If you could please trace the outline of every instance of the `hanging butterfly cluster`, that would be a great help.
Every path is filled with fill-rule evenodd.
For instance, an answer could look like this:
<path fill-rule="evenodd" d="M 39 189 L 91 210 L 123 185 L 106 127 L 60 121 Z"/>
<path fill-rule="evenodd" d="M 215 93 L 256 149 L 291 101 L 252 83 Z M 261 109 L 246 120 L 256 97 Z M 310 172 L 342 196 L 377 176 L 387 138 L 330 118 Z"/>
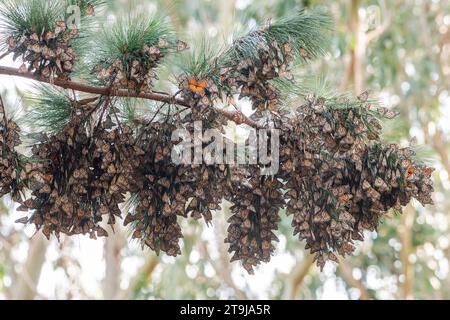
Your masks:
<path fill-rule="evenodd" d="M 133 223 L 134 232 L 131 238 L 140 239 L 143 246 L 146 245 L 156 252 L 163 251 L 172 256 L 180 254 L 179 240 L 182 236 L 181 229 L 177 221 L 177 216 L 197 219 L 204 218 L 207 224 L 212 221 L 212 211 L 219 210 L 222 197 L 228 192 L 225 182 L 229 171 L 229 167 L 202 164 L 192 165 L 175 165 L 172 160 L 171 154 L 178 142 L 171 141 L 171 133 L 182 124 L 163 123 L 155 122 L 142 128 L 137 145 L 144 151 L 142 156 L 135 160 L 140 164 L 136 178 L 140 187 L 133 197 L 133 205 L 125 220 L 125 225 Z"/>
<path fill-rule="evenodd" d="M 21 144 L 20 137 L 20 129 L 16 123 L 6 117 L 4 106 L 2 101 L 0 98 L 0 197 L 1 197 L 11 192 L 13 193 L 13 197 L 17 197 L 17 192 L 22 189 L 23 174 L 20 169 L 20 157 L 18 153 L 15 149 Z"/>
<path fill-rule="evenodd" d="M 264 176 L 260 177 L 257 169 L 252 172 L 248 172 L 244 175 L 235 175 L 240 178 L 235 180 L 231 187 L 233 191 L 228 199 L 233 203 L 231 210 L 233 214 L 228 221 L 230 224 L 225 242 L 230 244 L 229 252 L 234 252 L 231 261 L 242 260 L 242 265 L 249 273 L 253 274 L 253 267 L 258 265 L 261 262 L 269 262 L 271 257 L 275 250 L 274 241 L 278 242 L 278 239 L 274 232 L 278 228 L 278 224 L 281 219 L 279 215 L 279 210 L 285 206 L 282 190 L 284 185 L 275 177 Z"/>
<path fill-rule="evenodd" d="M 110 97 L 101 96 L 90 100 L 84 105 L 73 104 L 67 124 L 57 133 L 44 139 L 32 147 L 32 155 L 28 158 L 17 153 L 15 149 L 20 145 L 18 125 L 5 117 L 4 106 L 0 104 L 0 195 L 10 194 L 27 214 L 16 222 L 34 225 L 47 236 L 88 234 L 93 238 L 109 235 L 102 222 L 113 227 L 121 213 L 126 196 L 130 194 L 130 206 L 123 223 L 132 228 L 132 238 L 158 253 L 162 251 L 173 257 L 181 253 L 179 241 L 183 236 L 179 222 L 181 218 L 204 219 L 209 225 L 214 211 L 219 209 L 223 197 L 233 203 L 226 238 L 233 261 L 239 259 L 250 274 L 260 262 L 268 262 L 275 250 L 276 234 L 282 209 L 293 216 L 292 224 L 294 231 L 314 255 L 318 266 L 322 268 L 328 260 L 338 261 L 337 253 L 343 256 L 354 252 L 356 240 L 363 240 L 363 230 L 376 230 L 382 217 L 391 209 L 399 210 L 414 197 L 424 205 L 431 203 L 433 169 L 417 162 L 411 149 L 378 143 L 381 127 L 379 118 L 393 118 L 396 114 L 386 108 L 374 108 L 363 94 L 357 101 L 329 100 L 311 95 L 291 116 L 281 108 L 281 93 L 274 84 L 274 79 L 294 80 L 289 67 L 297 55 L 307 60 L 311 51 L 303 37 L 301 24 L 313 24 L 319 17 L 302 12 L 297 16 L 275 27 L 270 26 L 253 32 L 235 42 L 231 48 L 208 63 L 209 72 L 180 75 L 176 81 L 183 104 L 190 107 L 190 113 L 134 123 L 133 129 L 121 121 Z M 233 95 L 249 99 L 255 112 L 250 118 L 258 126 L 280 128 L 280 170 L 271 176 L 260 176 L 261 165 L 247 164 L 243 166 L 207 164 L 203 162 L 191 164 L 174 164 L 172 154 L 178 152 L 179 141 L 172 141 L 173 130 L 183 128 L 187 133 L 195 136 L 195 122 L 201 122 L 204 129 L 213 128 L 222 129 L 228 118 L 217 112 L 216 103 L 222 100 L 234 105 Z M 93 75 L 110 89 L 124 88 L 134 93 L 150 93 L 157 75 L 155 70 L 167 53 L 183 51 L 188 45 L 159 35 L 138 44 L 137 51 L 127 46 L 114 48 L 123 55 L 94 59 Z M 38 33 L 32 31 L 18 37 L 10 36 L 7 40 L 10 52 L 23 60 L 22 72 L 29 71 L 43 78 L 55 77 L 67 79 L 77 57 L 69 41 L 78 35 L 78 30 L 68 28 L 64 22 L 58 22 L 54 30 Z M 200 139 L 191 145 L 202 150 L 210 142 Z M 296 32 L 284 34 L 283 27 L 295 28 Z M 95 15 L 92 6 L 85 7 L 87 14 Z"/>
<path fill-rule="evenodd" d="M 180 254 L 179 240 L 182 236 L 181 229 L 177 221 L 177 215 L 184 215 L 184 205 L 187 200 L 186 191 L 180 179 L 179 170 L 170 160 L 172 143 L 170 137 L 174 127 L 169 125 L 162 125 L 158 123 L 153 123 L 141 130 L 145 130 L 140 134 L 139 145 L 143 151 L 142 156 L 136 159 L 140 164 L 140 175 L 139 188 L 134 198 L 132 209 L 125 219 L 124 224 L 133 223 L 132 239 L 140 239 L 142 246 L 147 246 L 158 253 L 163 251 L 172 256 Z"/>
<path fill-rule="evenodd" d="M 32 192 L 30 198 L 22 202 L 19 211 L 31 211 L 31 215 L 21 218 L 17 222 L 34 224 L 37 229 L 41 229 L 47 238 L 54 233 L 59 239 L 60 232 L 68 235 L 89 234 L 91 238 L 107 235 L 107 231 L 99 225 L 104 216 L 108 216 L 108 224 L 113 226 L 117 217 L 121 217 L 119 205 L 125 201 L 125 194 L 135 188 L 133 175 L 136 171 L 135 162 L 131 159 L 142 152 L 134 143 L 133 133 L 130 127 L 123 125 L 119 128 L 112 129 L 111 120 L 101 121 L 91 132 L 83 119 L 87 116 L 83 112 L 78 112 L 71 120 L 59 133 L 32 147 L 33 154 L 25 166 L 26 178 L 26 184 Z"/>
<path fill-rule="evenodd" d="M 19 70 L 22 72 L 32 72 L 36 75 L 46 78 L 55 77 L 67 77 L 74 69 L 74 63 L 77 58 L 77 54 L 69 42 L 80 34 L 77 28 L 68 28 L 64 21 L 57 21 L 54 30 L 36 30 L 25 33 L 19 36 L 10 36 L 7 40 L 9 51 L 14 53 L 14 60 L 20 57 L 23 63 Z"/>
<path fill-rule="evenodd" d="M 246 97 L 250 98 L 253 106 L 257 111 L 256 115 L 265 110 L 276 111 L 279 103 L 279 92 L 275 86 L 269 81 L 281 76 L 289 80 L 293 80 L 293 76 L 289 70 L 289 65 L 294 59 L 294 51 L 290 42 L 279 43 L 275 40 L 266 39 L 265 35 L 257 30 L 252 36 L 259 38 L 257 52 L 257 56 L 250 58 L 244 58 L 244 54 L 236 50 L 237 59 L 238 63 L 234 66 L 230 67 L 225 67 L 221 69 L 221 80 L 223 84 L 235 90 L 239 89 L 240 93 L 239 99 Z"/>
<path fill-rule="evenodd" d="M 414 155 L 413 150 L 395 145 L 385 146 L 379 143 L 370 143 L 370 140 L 377 140 L 381 127 L 377 118 L 383 117 L 390 118 L 394 117 L 395 113 L 384 108 L 374 108 L 361 97 L 358 104 L 353 105 L 344 100 L 342 108 L 330 107 L 325 99 L 310 96 L 307 104 L 297 109 L 296 117 L 290 120 L 281 138 L 281 176 L 286 182 L 287 213 L 293 216 L 294 234 L 298 234 L 299 238 L 306 241 L 306 247 L 314 254 L 318 265 L 322 268 L 328 260 L 338 262 L 337 253 L 343 256 L 354 252 L 354 240 L 363 240 L 363 230 L 376 231 L 381 219 L 392 209 L 399 210 L 414 197 L 424 205 L 433 203 L 430 196 L 433 189 L 430 176 L 434 169 L 417 163 L 411 159 Z"/>
<path fill-rule="evenodd" d="M 123 88 L 128 89 L 134 92 L 150 92 L 153 86 L 153 81 L 157 79 L 155 69 L 167 53 L 175 51 L 181 51 L 186 48 L 182 41 L 178 41 L 178 45 L 170 40 L 161 38 L 156 41 L 147 43 L 139 50 L 134 50 L 121 57 L 118 57 L 112 61 L 103 61 L 96 66 L 97 74 L 98 79 L 118 88 Z M 121 52 L 122 48 L 116 48 Z"/>

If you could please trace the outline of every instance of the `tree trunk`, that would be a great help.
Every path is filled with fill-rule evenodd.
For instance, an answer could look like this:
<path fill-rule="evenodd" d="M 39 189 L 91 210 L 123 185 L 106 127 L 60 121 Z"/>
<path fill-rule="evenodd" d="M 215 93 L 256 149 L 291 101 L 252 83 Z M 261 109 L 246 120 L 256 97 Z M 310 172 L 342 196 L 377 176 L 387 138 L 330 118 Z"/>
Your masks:
<path fill-rule="evenodd" d="M 122 229 L 116 226 L 116 230 L 115 234 L 110 234 L 106 239 L 104 247 L 105 269 L 105 277 L 103 280 L 103 295 L 105 299 L 111 300 L 116 298 L 118 293 L 120 289 L 121 269 L 121 252 L 123 245 Z"/>
<path fill-rule="evenodd" d="M 360 4 L 360 0 L 352 0 L 351 3 L 350 13 L 351 15 L 351 31 L 353 32 L 353 36 L 352 53 L 351 51 L 352 59 L 351 65 L 352 69 L 352 73 L 351 75 L 353 80 L 355 93 L 358 94 L 362 93 L 365 89 L 365 80 L 364 61 L 366 50 L 365 32 L 362 28 L 358 13 Z"/>
<path fill-rule="evenodd" d="M 45 262 L 45 258 L 48 242 L 41 233 L 37 233 L 29 242 L 29 246 L 27 259 L 20 272 L 18 272 L 16 280 L 11 291 L 11 299 L 16 300 L 30 300 L 36 298 L 37 294 L 37 288 L 43 264 Z"/>
<path fill-rule="evenodd" d="M 292 300 L 296 298 L 298 291 L 302 284 L 305 278 L 314 262 L 314 255 L 305 252 L 305 257 L 302 262 L 297 264 L 291 272 L 290 276 L 287 280 L 285 290 L 283 296 L 284 299 Z"/>
<path fill-rule="evenodd" d="M 411 232 L 414 221 L 415 215 L 415 211 L 411 204 L 408 204 L 405 208 L 402 216 L 400 230 L 400 237 L 402 245 L 401 255 L 401 259 L 403 270 L 404 280 L 402 288 L 403 296 L 404 299 L 413 299 L 413 289 L 414 271 L 413 267 L 409 261 L 409 256 L 411 252 Z"/>

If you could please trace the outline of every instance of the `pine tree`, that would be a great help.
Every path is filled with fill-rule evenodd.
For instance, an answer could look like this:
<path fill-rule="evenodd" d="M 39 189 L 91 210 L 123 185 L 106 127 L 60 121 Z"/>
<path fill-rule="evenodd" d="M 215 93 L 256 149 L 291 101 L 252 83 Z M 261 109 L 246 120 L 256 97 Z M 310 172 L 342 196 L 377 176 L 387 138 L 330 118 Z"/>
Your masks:
<path fill-rule="evenodd" d="M 102 1 L 72 0 L 5 0 L 0 5 L 2 32 L 0 39 L 0 60 L 10 54 L 23 65 L 17 69 L 0 65 L 0 74 L 29 78 L 40 83 L 31 99 L 33 108 L 25 117 L 24 125 L 33 130 L 35 139 L 28 156 L 16 150 L 21 143 L 19 126 L 7 116 L 4 104 L 0 99 L 0 195 L 10 194 L 26 215 L 16 222 L 35 225 L 48 239 L 52 236 L 86 234 L 93 238 L 109 235 L 102 221 L 113 227 L 121 217 L 132 230 L 131 237 L 152 250 L 174 256 L 180 254 L 181 219 L 203 219 L 209 224 L 224 197 L 233 203 L 227 238 L 234 260 L 239 260 L 249 273 L 261 262 L 268 262 L 276 247 L 276 231 L 282 210 L 293 216 L 292 227 L 322 268 L 328 260 L 338 262 L 338 255 L 344 256 L 354 251 L 356 241 L 363 241 L 364 230 L 376 230 L 382 219 L 389 211 L 399 212 L 413 197 L 424 204 L 431 204 L 432 170 L 416 157 L 413 148 L 383 143 L 381 139 L 381 119 L 393 119 L 397 114 L 371 100 L 366 92 L 353 99 L 349 94 L 335 95 L 307 88 L 305 80 L 293 75 L 295 68 L 325 54 L 332 30 L 332 19 L 322 10 L 300 11 L 289 17 L 268 22 L 218 49 L 204 42 L 194 49 L 178 38 L 164 16 L 127 17 L 108 24 L 99 22 L 97 13 L 102 7 Z M 260 176 L 261 165 L 248 160 L 246 165 L 175 164 L 170 157 L 178 143 L 171 140 L 173 130 L 182 128 L 191 133 L 195 131 L 194 121 L 201 121 L 203 127 L 222 130 L 227 121 L 257 129 L 276 128 L 280 130 L 280 170 L 270 176 Z M 170 80 L 175 88 L 172 92 L 161 92 L 154 89 L 161 68 L 168 61 L 178 63 L 178 71 Z M 66 7 L 75 4 L 80 10 L 79 25 L 69 25 Z M 248 117 L 238 109 L 236 99 L 249 100 L 255 112 Z M 143 101 L 150 102 L 151 110 L 141 108 Z"/>

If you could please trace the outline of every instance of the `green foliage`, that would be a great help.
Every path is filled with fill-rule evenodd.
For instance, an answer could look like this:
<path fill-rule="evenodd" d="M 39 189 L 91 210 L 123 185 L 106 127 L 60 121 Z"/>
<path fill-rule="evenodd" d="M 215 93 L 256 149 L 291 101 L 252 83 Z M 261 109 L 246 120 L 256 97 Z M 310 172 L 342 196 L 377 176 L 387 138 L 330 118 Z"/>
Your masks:
<path fill-rule="evenodd" d="M 107 1 L 103 0 L 65 0 L 66 4 L 66 7 L 72 5 L 78 6 L 80 9 L 82 17 L 88 13 L 87 9 L 91 6 L 95 8 L 95 7 L 99 7 L 107 3 Z"/>
<path fill-rule="evenodd" d="M 198 79 L 212 79 L 218 86 L 220 83 L 218 68 L 220 63 L 218 59 L 222 50 L 218 44 L 214 42 L 210 42 L 203 38 L 198 45 L 193 45 L 193 49 L 189 50 L 177 57 L 176 64 L 185 76 L 192 76 Z"/>
<path fill-rule="evenodd" d="M 318 76 L 302 75 L 301 80 L 293 84 L 292 82 L 284 80 L 285 84 L 282 86 L 278 86 L 284 95 L 287 100 L 292 100 L 298 99 L 299 96 L 303 98 L 310 93 L 314 93 L 314 95 L 318 97 L 322 97 L 326 99 L 333 99 L 347 95 L 350 95 L 346 93 L 338 93 L 331 83 L 326 77 L 322 76 Z"/>
<path fill-rule="evenodd" d="M 302 10 L 290 17 L 283 18 L 263 28 L 254 30 L 247 35 L 234 41 L 233 45 L 224 55 L 221 60 L 225 66 L 233 65 L 244 59 L 259 59 L 258 50 L 266 44 L 275 41 L 281 44 L 289 42 L 295 51 L 300 55 L 300 50 L 305 50 L 307 56 L 303 54 L 304 58 L 312 59 L 324 54 L 329 44 L 329 36 L 333 25 L 331 17 L 322 10 L 317 9 L 308 11 Z"/>
<path fill-rule="evenodd" d="M 120 114 L 123 120 L 124 121 L 129 124 L 132 124 L 135 120 L 139 118 L 140 114 L 139 113 L 136 99 L 126 98 L 119 99 L 117 107 L 120 109 Z"/>
<path fill-rule="evenodd" d="M 254 61 L 260 59 L 260 49 L 267 50 L 272 42 L 276 42 L 281 45 L 289 42 L 296 55 L 305 61 L 323 55 L 328 47 L 333 23 L 331 17 L 322 10 L 309 10 L 301 10 L 292 16 L 280 19 L 263 27 L 257 28 L 245 35 L 237 38 L 229 48 L 223 48 L 211 41 L 205 39 L 192 50 L 180 58 L 178 63 L 184 75 L 193 76 L 200 80 L 208 78 L 215 82 L 219 89 L 231 89 L 225 88 L 219 77 L 221 69 L 233 67 L 243 60 L 249 59 Z M 284 92 L 293 92 L 294 84 L 290 81 L 280 78 L 276 78 L 270 81 L 274 86 Z"/>
<path fill-rule="evenodd" d="M 170 26 L 163 17 L 157 16 L 149 18 L 143 16 L 122 18 L 113 24 L 105 26 L 91 41 L 91 50 L 88 57 L 91 67 L 93 68 L 99 65 L 104 66 L 112 65 L 116 60 L 120 60 L 127 72 L 129 72 L 133 61 L 137 60 L 143 64 L 146 64 L 149 56 L 143 52 L 144 45 L 149 47 L 157 45 L 159 40 L 163 39 L 168 42 L 168 46 L 160 50 L 162 55 L 175 51 L 177 47 L 176 40 L 174 33 Z"/>
<path fill-rule="evenodd" d="M 29 97 L 31 107 L 31 111 L 23 117 L 23 122 L 33 128 L 49 134 L 58 133 L 69 120 L 73 106 L 67 93 L 60 89 L 47 85 L 40 85 L 36 87 L 36 93 L 35 93 Z"/>
<path fill-rule="evenodd" d="M 316 58 L 326 53 L 329 45 L 330 37 L 330 33 L 334 24 L 330 16 L 321 10 L 316 9 L 309 11 L 300 11 L 297 15 L 281 19 L 268 27 L 266 33 L 266 38 L 268 42 L 275 40 L 280 43 L 284 43 L 291 41 L 293 48 L 299 52 L 303 49 L 307 52 L 308 58 Z"/>
<path fill-rule="evenodd" d="M 17 39 L 24 37 L 28 37 L 34 33 L 40 36 L 48 32 L 54 32 L 58 21 L 63 21 L 73 23 L 78 23 L 77 27 L 81 33 L 68 42 L 79 56 L 90 49 L 88 38 L 98 29 L 94 18 L 95 10 L 105 3 L 101 0 L 35 0 L 6 0 L 0 4 L 0 15 L 1 19 L 0 26 L 0 51 L 4 51 L 8 49 L 7 39 L 11 36 Z M 73 5 L 77 5 L 80 10 L 80 21 L 68 21 L 75 12 L 68 9 Z M 80 60 L 76 65 L 79 73 Z"/>
<path fill-rule="evenodd" d="M 1 45 L 4 50 L 6 43 L 6 38 L 10 36 L 19 37 L 23 35 L 28 35 L 33 33 L 42 34 L 45 32 L 54 30 L 55 25 L 58 20 L 63 20 L 65 9 L 62 1 L 54 0 L 4 0 L 0 5 L 0 15 L 2 21 L 0 25 L 2 29 L 2 34 Z"/>
<path fill-rule="evenodd" d="M 416 146 L 412 146 L 410 147 L 414 152 L 415 155 L 412 158 L 414 161 L 420 164 L 427 165 L 431 165 L 435 162 L 436 158 L 430 145 L 416 145 Z"/>

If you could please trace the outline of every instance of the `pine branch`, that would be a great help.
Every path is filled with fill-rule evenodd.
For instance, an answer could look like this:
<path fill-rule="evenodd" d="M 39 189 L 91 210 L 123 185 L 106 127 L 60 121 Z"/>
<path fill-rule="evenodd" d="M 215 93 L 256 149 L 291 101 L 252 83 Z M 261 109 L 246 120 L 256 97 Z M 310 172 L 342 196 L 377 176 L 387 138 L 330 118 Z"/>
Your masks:
<path fill-rule="evenodd" d="M 322 269 L 327 261 L 338 262 L 337 254 L 344 256 L 355 251 L 353 240 L 363 240 L 364 230 L 376 230 L 384 215 L 393 208 L 399 210 L 414 197 L 424 205 L 432 203 L 432 168 L 418 163 L 412 149 L 378 143 L 382 129 L 379 118 L 395 118 L 396 112 L 372 103 L 366 91 L 355 99 L 330 92 L 323 83 L 318 83 L 316 95 L 309 94 L 304 82 L 296 87 L 291 69 L 295 61 L 307 61 L 324 53 L 329 27 L 329 17 L 318 11 L 305 11 L 262 27 L 237 40 L 226 51 L 201 45 L 190 57 L 176 78 L 178 90 L 175 94 L 154 91 L 154 82 L 159 79 L 156 71 L 167 54 L 184 50 L 188 44 L 177 40 L 163 18 L 125 20 L 100 33 L 98 29 L 82 35 L 58 19 L 66 14 L 55 6 L 63 0 L 3 0 L 10 5 L 7 11 L 0 4 L 0 14 L 8 19 L 1 23 L 6 31 L 8 51 L 24 62 L 19 69 L 0 65 L 0 74 L 20 77 L 52 85 L 39 96 L 29 119 L 31 127 L 56 133 L 46 142 L 33 145 L 31 157 L 27 160 L 14 149 L 20 146 L 20 127 L 12 121 L 2 120 L 3 129 L 0 135 L 0 194 L 12 194 L 13 200 L 22 204 L 20 209 L 32 213 L 20 219 L 17 223 L 34 224 L 45 236 L 87 234 L 95 238 L 109 235 L 99 223 L 108 214 L 108 224 L 114 225 L 129 192 L 137 206 L 125 219 L 125 225 L 132 222 L 133 238 L 155 251 L 175 256 L 181 253 L 179 242 L 183 235 L 176 216 L 212 219 L 212 210 L 218 210 L 222 196 L 235 203 L 226 240 L 234 254 L 231 261 L 241 260 L 249 274 L 260 262 L 268 262 L 275 249 L 273 244 L 281 210 L 293 215 L 294 232 L 315 255 L 310 257 Z M 249 163 L 244 172 L 227 165 L 213 168 L 205 163 L 189 167 L 175 165 L 170 157 L 175 145 L 169 137 L 176 126 L 169 121 L 190 107 L 192 112 L 181 121 L 190 130 L 188 122 L 199 120 L 207 122 L 208 127 L 221 126 L 225 117 L 238 124 L 258 125 L 238 111 L 232 98 L 249 98 L 255 112 L 251 117 L 280 128 L 280 171 L 271 178 L 260 178 L 256 170 L 263 166 Z M 134 128 L 120 121 L 117 112 L 118 96 L 132 102 L 147 100 L 156 102 L 144 119 L 137 119 L 134 106 L 123 105 L 125 117 L 142 130 L 136 140 Z M 288 293 L 294 296 L 312 261 L 307 261 L 304 268 L 298 269 Z M 282 109 L 289 97 L 305 100 L 289 118 Z M 235 112 L 217 108 L 218 100 L 236 107 Z M 75 52 L 84 44 L 91 47 L 89 56 Z M 167 121 L 152 122 L 166 106 L 160 118 Z M 80 102 L 81 93 L 91 94 Z M 21 194 L 31 194 L 31 198 L 24 200 Z M 62 127 L 71 118 L 70 125 Z"/>
<path fill-rule="evenodd" d="M 158 16 L 150 18 L 138 16 L 121 19 L 112 25 L 104 27 L 101 31 L 91 35 L 90 45 L 91 49 L 87 56 L 88 65 L 91 78 L 97 79 L 95 84 L 99 83 L 104 85 L 115 72 L 120 71 L 117 75 L 117 83 L 123 83 L 123 78 L 129 82 L 133 80 L 138 82 L 138 84 L 142 84 L 142 77 L 157 68 L 168 54 L 177 52 L 178 43 L 174 33 L 170 25 L 166 22 L 164 18 Z M 150 78 L 157 78 L 153 76 Z"/>
<path fill-rule="evenodd" d="M 308 60 L 324 54 L 329 41 L 329 35 L 332 28 L 332 20 L 329 15 L 320 10 L 314 10 L 308 11 L 302 10 L 290 17 L 285 18 L 253 31 L 235 41 L 230 49 L 221 56 L 221 60 L 224 66 L 234 65 L 245 59 L 259 60 L 259 53 L 261 49 L 269 44 L 273 41 L 283 44 L 289 42 L 297 54 L 301 56 L 304 60 Z"/>
<path fill-rule="evenodd" d="M 48 83 L 64 89 L 71 89 L 80 92 L 106 96 L 125 97 L 131 97 L 156 101 L 183 106 L 191 108 L 192 106 L 184 100 L 167 93 L 153 93 L 155 92 L 145 93 L 133 92 L 128 90 L 103 87 L 99 87 L 91 86 L 67 80 L 58 79 L 58 78 L 52 80 L 37 76 L 28 72 L 21 73 L 18 69 L 4 66 L 0 66 L 0 74 L 26 78 L 45 83 Z M 221 114 L 237 124 L 246 124 L 252 127 L 258 127 L 257 123 L 247 117 L 239 111 L 229 111 L 217 108 L 213 108 L 215 112 Z"/>
<path fill-rule="evenodd" d="M 179 59 L 175 63 L 181 71 L 183 76 L 188 77 L 193 77 L 197 79 L 211 79 L 220 88 L 221 84 L 219 77 L 219 69 L 220 65 L 217 58 L 221 56 L 222 49 L 220 45 L 209 40 L 202 39 L 194 48 L 179 56 Z"/>
<path fill-rule="evenodd" d="M 63 19 L 65 10 L 62 2 L 53 0 L 48 1 L 36 0 L 4 0 L 0 6 L 0 15 L 3 19 L 1 24 L 3 28 L 2 36 L 2 40 L 5 40 L 9 36 L 21 36 L 28 33 L 36 33 L 41 34 L 52 29 L 57 21 Z M 2 41 L 2 48 L 6 45 L 5 41 Z"/>

